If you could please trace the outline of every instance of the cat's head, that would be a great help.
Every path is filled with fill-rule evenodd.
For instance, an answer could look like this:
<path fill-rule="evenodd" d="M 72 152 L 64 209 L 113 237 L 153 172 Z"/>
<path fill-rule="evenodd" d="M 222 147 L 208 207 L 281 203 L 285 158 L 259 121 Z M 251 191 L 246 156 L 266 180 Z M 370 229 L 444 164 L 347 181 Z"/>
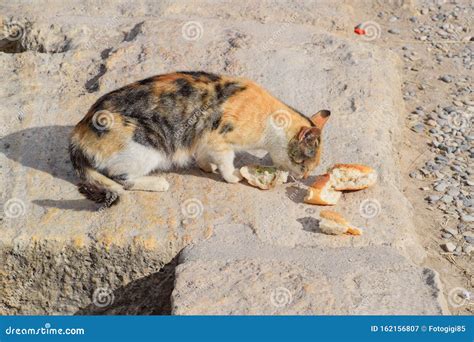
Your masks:
<path fill-rule="evenodd" d="M 291 138 L 288 144 L 288 159 L 284 166 L 287 169 L 298 178 L 305 177 L 319 164 L 322 142 L 322 132 L 323 128 L 330 116 L 330 111 L 326 110 L 321 110 L 312 116 L 311 120 L 314 126 L 304 126 L 300 127 L 296 134 Z"/>

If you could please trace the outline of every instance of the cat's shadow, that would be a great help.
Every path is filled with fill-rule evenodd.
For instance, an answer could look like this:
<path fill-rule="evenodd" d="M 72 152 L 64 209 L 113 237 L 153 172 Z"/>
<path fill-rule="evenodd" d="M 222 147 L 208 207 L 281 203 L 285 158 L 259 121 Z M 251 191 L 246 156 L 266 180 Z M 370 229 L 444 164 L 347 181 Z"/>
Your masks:
<path fill-rule="evenodd" d="M 15 132 L 0 138 L 0 153 L 4 155 L 9 159 L 21 164 L 26 167 L 38 170 L 46 173 L 75 185 L 78 181 L 70 161 L 68 152 L 69 138 L 74 126 L 56 126 L 49 126 L 30 128 Z M 84 199 L 74 200 L 55 199 L 45 198 L 35 200 L 32 202 L 43 207 L 53 207 L 66 210 L 85 211 L 97 211 L 98 205 Z M 271 165 L 271 160 L 267 154 L 263 159 L 249 153 L 241 153 L 236 157 L 235 162 L 236 167 L 252 164 L 258 164 Z M 183 175 L 189 174 L 198 177 L 208 178 L 222 182 L 224 181 L 220 175 L 204 172 L 194 165 L 186 169 L 176 170 L 169 171 Z M 3 169 L 5 177 L 11 176 L 13 178 L 14 174 L 8 175 L 7 170 Z"/>

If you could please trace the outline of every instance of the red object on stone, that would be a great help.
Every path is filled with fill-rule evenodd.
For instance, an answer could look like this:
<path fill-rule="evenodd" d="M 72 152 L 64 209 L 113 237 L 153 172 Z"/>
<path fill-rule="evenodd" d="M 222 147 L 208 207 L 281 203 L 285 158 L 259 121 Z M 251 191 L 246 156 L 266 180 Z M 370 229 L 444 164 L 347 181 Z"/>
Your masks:
<path fill-rule="evenodd" d="M 359 35 L 365 35 L 366 33 L 366 31 L 360 27 L 360 25 L 356 26 L 354 29 L 354 33 L 358 34 Z"/>

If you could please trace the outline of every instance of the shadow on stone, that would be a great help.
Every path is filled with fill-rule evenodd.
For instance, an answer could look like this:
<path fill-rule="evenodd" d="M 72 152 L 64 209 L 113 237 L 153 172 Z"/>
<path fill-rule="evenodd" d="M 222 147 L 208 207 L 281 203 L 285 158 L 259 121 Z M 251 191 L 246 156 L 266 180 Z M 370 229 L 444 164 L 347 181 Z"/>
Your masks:
<path fill-rule="evenodd" d="M 322 233 L 319 227 L 319 220 L 313 217 L 308 217 L 305 217 L 297 219 L 298 222 L 302 224 L 303 228 L 303 230 L 310 232 L 317 233 Z"/>
<path fill-rule="evenodd" d="M 22 164 L 24 166 L 48 173 L 55 177 L 74 184 L 75 177 L 68 154 L 69 136 L 74 126 L 46 126 L 42 127 L 31 128 L 15 132 L 0 138 L 0 153 L 2 153 L 8 158 Z"/>
<path fill-rule="evenodd" d="M 91 201 L 86 199 L 72 200 L 60 200 L 42 199 L 37 200 L 33 200 L 32 202 L 42 207 L 47 207 L 56 208 L 64 210 L 85 211 L 97 211 L 101 206 Z"/>
<path fill-rule="evenodd" d="M 176 269 L 179 254 L 157 272 L 131 282 L 128 284 L 113 291 L 113 295 L 109 295 L 107 299 L 112 303 L 102 308 L 100 298 L 95 299 L 100 303 L 92 303 L 86 307 L 77 311 L 75 315 L 171 315 L 171 294 L 174 288 L 175 274 L 175 267 Z"/>
<path fill-rule="evenodd" d="M 286 190 L 286 194 L 288 198 L 292 201 L 297 204 L 300 204 L 304 202 L 304 198 L 306 194 L 306 190 L 296 187 L 298 186 L 292 185 L 294 186 L 287 187 Z"/>

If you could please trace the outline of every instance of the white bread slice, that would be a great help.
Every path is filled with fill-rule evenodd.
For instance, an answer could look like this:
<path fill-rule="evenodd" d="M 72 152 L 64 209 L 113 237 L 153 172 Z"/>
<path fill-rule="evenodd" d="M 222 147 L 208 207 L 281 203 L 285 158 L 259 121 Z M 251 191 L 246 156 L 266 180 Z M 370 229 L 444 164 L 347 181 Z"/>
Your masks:
<path fill-rule="evenodd" d="M 372 168 L 368 166 L 360 164 L 336 164 L 328 171 L 331 175 L 333 179 L 333 185 L 336 190 L 343 191 L 362 190 L 374 185 L 377 180 L 377 175 L 376 171 Z"/>
<path fill-rule="evenodd" d="M 327 210 L 320 211 L 320 221 L 319 226 L 321 231 L 326 234 L 335 235 L 347 234 L 354 235 L 362 235 L 362 229 L 354 227 L 352 227 L 348 221 L 344 219 L 341 215 L 336 212 Z"/>
<path fill-rule="evenodd" d="M 333 180 L 330 174 L 323 174 L 325 175 L 318 176 L 315 181 L 308 190 L 306 197 L 304 198 L 304 202 L 311 204 L 320 205 L 335 205 L 341 197 L 341 192 L 335 191 L 333 185 Z"/>
<path fill-rule="evenodd" d="M 286 171 L 279 170 L 274 167 L 254 165 L 240 167 L 240 173 L 247 181 L 251 185 L 259 188 L 265 190 L 267 190 L 275 187 L 276 185 L 286 183 L 288 176 L 288 172 Z"/>

